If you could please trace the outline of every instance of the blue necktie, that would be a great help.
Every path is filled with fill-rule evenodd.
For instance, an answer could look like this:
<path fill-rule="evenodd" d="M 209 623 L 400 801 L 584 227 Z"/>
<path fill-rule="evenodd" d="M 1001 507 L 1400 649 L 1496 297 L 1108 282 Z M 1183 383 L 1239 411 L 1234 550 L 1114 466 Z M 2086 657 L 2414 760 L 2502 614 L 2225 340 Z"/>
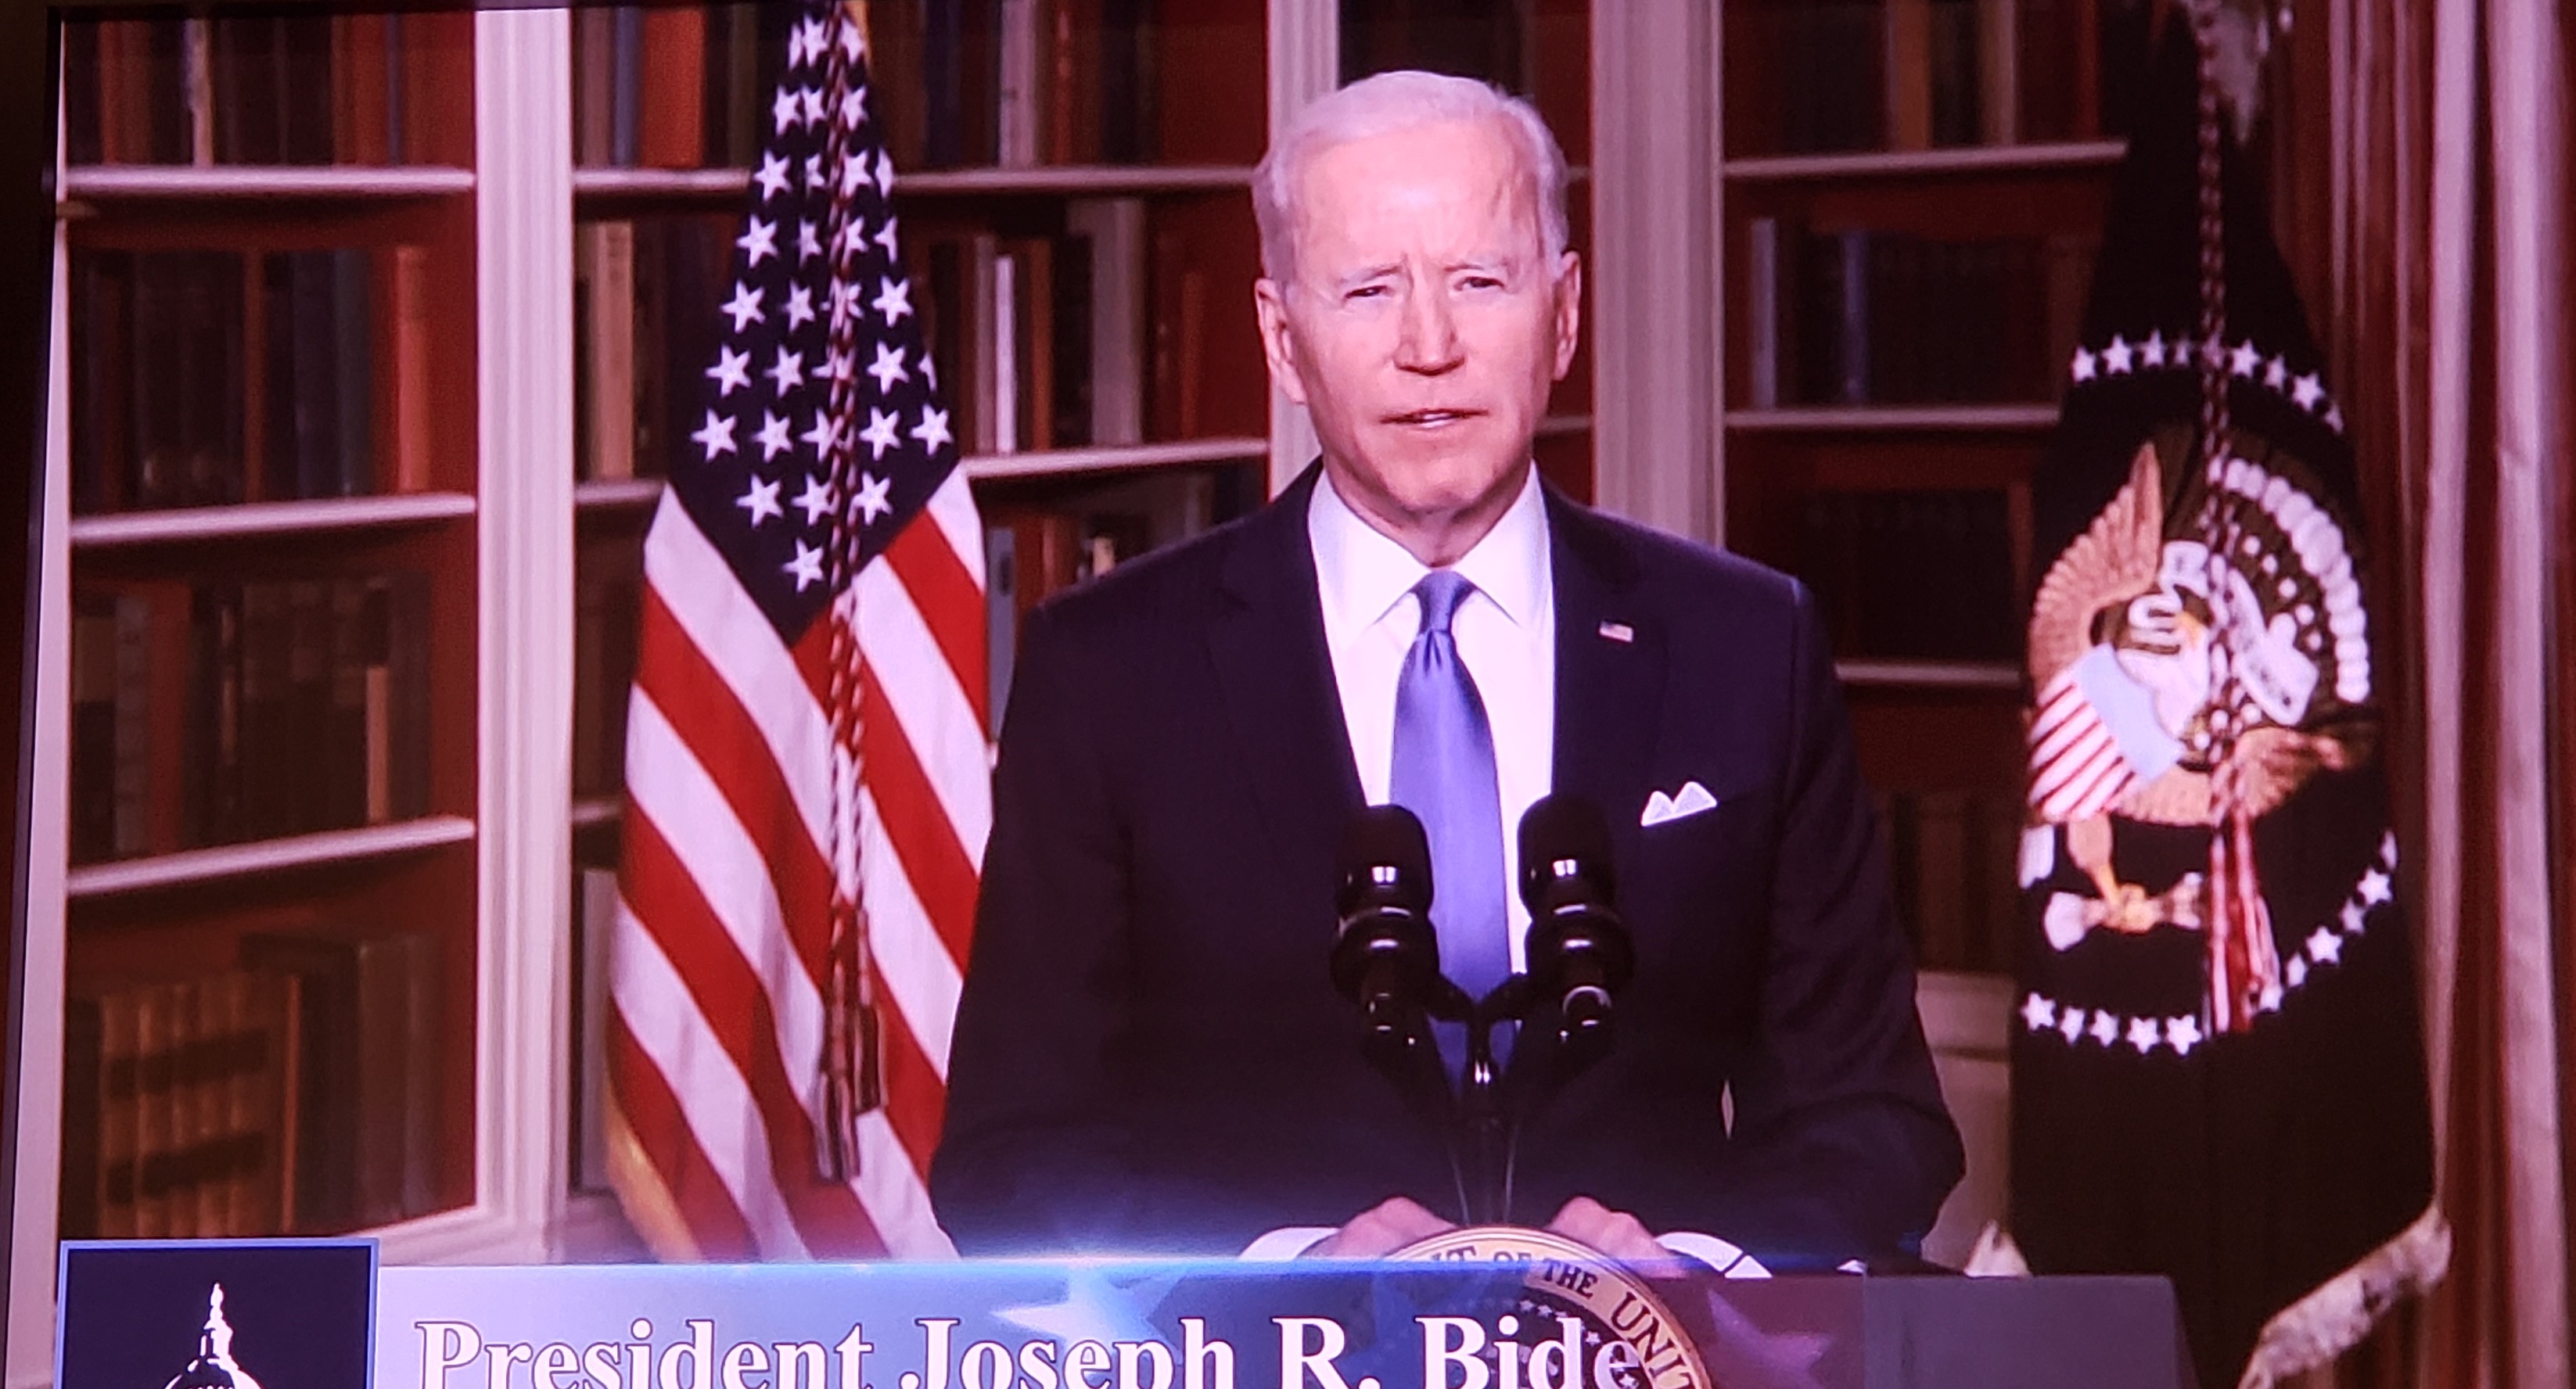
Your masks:
<path fill-rule="evenodd" d="M 1508 975 L 1506 884 L 1495 753 L 1484 707 L 1471 675 L 1460 659 L 1451 629 L 1453 616 L 1475 586 L 1454 572 L 1439 569 L 1426 575 L 1413 590 L 1421 609 L 1420 626 L 1397 683 L 1389 798 L 1422 819 L 1432 852 L 1433 914 L 1444 974 L 1478 1000 Z M 1465 1028 L 1443 1023 L 1436 1029 L 1444 1058 L 1454 1078 L 1464 1067 Z"/>

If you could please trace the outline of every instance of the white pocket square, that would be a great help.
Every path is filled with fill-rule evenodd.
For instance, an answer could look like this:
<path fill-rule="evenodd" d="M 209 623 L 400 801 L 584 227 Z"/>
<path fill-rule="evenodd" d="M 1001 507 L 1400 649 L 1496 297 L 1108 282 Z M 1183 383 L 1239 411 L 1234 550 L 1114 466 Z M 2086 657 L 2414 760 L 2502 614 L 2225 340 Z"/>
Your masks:
<path fill-rule="evenodd" d="M 1691 779 L 1677 791 L 1669 794 L 1659 789 L 1651 793 L 1645 805 L 1639 821 L 1641 827 L 1651 827 L 1714 809 L 1719 801 L 1698 782 Z"/>

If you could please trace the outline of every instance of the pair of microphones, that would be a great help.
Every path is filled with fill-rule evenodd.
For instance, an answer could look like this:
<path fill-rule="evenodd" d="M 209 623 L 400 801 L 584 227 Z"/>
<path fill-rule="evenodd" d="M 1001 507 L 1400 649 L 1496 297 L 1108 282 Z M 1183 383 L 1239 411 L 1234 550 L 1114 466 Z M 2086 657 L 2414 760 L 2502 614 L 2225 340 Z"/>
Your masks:
<path fill-rule="evenodd" d="M 1337 990 L 1361 1006 L 1369 1049 L 1388 1058 L 1425 1044 L 1417 1021 L 1521 1020 L 1552 1001 L 1559 1045 L 1570 1058 L 1598 1059 L 1613 1036 L 1614 998 L 1635 973 L 1632 937 L 1615 910 L 1610 833 L 1599 805 L 1576 795 L 1548 795 L 1534 803 L 1520 821 L 1518 892 L 1530 915 L 1525 972 L 1508 979 L 1484 1000 L 1471 999 L 1441 972 L 1433 915 L 1434 885 L 1425 830 L 1412 812 L 1395 805 L 1370 806 L 1353 818 L 1344 839 L 1331 974 Z"/>

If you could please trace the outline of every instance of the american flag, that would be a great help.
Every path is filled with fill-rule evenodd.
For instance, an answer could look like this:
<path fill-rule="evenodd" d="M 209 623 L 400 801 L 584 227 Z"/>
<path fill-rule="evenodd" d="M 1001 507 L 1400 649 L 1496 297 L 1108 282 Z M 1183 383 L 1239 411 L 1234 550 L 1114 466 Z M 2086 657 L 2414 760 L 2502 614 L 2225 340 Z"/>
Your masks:
<path fill-rule="evenodd" d="M 762 1259 L 947 1253 L 922 1181 L 941 1126 L 948 1044 L 990 818 L 982 535 L 897 249 L 891 163 L 867 115 L 863 34 L 839 6 L 809 3 L 794 22 L 702 395 L 703 421 L 681 453 L 648 534 L 637 675 L 630 703 L 624 855 L 612 959 L 608 1114 L 611 1177 L 632 1223 L 663 1258 Z"/>

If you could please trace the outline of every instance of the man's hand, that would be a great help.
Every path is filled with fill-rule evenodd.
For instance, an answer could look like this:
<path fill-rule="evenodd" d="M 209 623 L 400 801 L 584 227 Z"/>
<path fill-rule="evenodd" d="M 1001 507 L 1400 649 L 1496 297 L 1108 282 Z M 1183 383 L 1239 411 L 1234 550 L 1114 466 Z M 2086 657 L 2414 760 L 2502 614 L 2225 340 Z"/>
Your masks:
<path fill-rule="evenodd" d="M 1643 1272 L 1678 1275 L 1683 1266 L 1681 1258 L 1656 1240 L 1653 1234 L 1632 1214 L 1611 1210 L 1589 1196 L 1577 1196 L 1563 1206 L 1547 1228 L 1552 1233 L 1571 1239 Z"/>
<path fill-rule="evenodd" d="M 1373 1259 L 1383 1257 L 1405 1246 L 1455 1227 L 1454 1223 L 1442 1218 L 1408 1198 L 1397 1195 L 1356 1216 L 1338 1230 L 1308 1248 L 1300 1257 Z"/>

